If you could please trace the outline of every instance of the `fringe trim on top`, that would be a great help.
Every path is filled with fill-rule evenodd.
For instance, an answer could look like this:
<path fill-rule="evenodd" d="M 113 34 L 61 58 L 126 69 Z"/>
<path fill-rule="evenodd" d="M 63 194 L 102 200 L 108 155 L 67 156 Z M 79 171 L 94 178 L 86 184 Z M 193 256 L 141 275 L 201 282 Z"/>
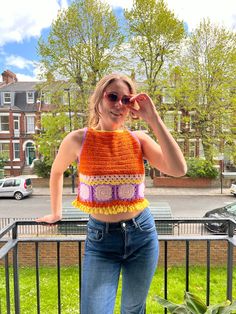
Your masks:
<path fill-rule="evenodd" d="M 109 205 L 109 207 L 91 207 L 86 205 L 82 203 L 78 200 L 77 199 L 72 202 L 73 206 L 87 213 L 92 214 L 103 214 L 107 215 L 120 213 L 127 212 L 131 212 L 143 210 L 145 208 L 149 205 L 149 203 L 146 199 L 142 199 L 141 201 L 136 202 L 132 204 L 128 204 L 122 205 L 123 204 L 115 205 Z"/>

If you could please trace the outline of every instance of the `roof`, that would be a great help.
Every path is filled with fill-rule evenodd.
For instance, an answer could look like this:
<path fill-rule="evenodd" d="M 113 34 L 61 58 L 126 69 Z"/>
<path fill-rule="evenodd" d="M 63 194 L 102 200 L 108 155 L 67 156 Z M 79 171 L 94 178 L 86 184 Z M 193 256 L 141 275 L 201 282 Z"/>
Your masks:
<path fill-rule="evenodd" d="M 34 81 L 30 82 L 16 82 L 6 85 L 0 86 L 0 91 L 3 92 L 12 92 L 29 91 L 36 90 L 37 88 L 37 84 L 41 83 L 40 82 Z"/>

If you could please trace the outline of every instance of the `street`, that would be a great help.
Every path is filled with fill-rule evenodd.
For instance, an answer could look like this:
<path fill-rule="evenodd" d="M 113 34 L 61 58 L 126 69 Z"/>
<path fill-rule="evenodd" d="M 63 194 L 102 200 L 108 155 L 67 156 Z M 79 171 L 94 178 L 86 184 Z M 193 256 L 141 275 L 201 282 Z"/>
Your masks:
<path fill-rule="evenodd" d="M 218 195 L 220 196 L 212 195 L 172 195 L 162 196 L 164 195 L 156 196 L 146 196 L 150 203 L 167 202 L 171 208 L 173 217 L 202 217 L 206 211 L 218 207 L 225 205 L 232 202 L 236 201 L 236 197 L 229 195 Z M 17 202 L 15 199 L 5 198 L 0 199 L 0 218 L 30 218 L 39 217 L 49 213 L 50 211 L 50 203 L 49 196 L 42 196 L 34 195 Z M 73 196 L 63 196 L 63 207 L 70 207 L 72 200 L 76 197 L 72 195 Z"/>

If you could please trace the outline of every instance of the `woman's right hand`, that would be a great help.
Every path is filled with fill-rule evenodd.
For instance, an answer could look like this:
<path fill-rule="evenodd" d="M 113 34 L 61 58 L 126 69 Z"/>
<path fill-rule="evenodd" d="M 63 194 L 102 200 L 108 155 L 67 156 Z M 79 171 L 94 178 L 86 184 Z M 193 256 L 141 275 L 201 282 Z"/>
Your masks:
<path fill-rule="evenodd" d="M 63 218 L 62 217 L 61 215 L 48 214 L 50 215 L 46 215 L 40 218 L 38 218 L 34 221 L 41 223 L 39 222 L 43 222 L 46 223 L 51 224 L 55 223 Z"/>

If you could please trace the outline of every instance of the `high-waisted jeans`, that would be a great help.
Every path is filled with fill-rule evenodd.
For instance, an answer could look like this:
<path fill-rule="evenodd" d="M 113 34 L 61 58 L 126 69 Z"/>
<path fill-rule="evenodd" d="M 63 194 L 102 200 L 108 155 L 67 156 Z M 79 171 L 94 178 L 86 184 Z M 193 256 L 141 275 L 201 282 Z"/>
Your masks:
<path fill-rule="evenodd" d="M 121 314 L 144 314 L 146 299 L 151 282 L 156 269 L 159 251 L 158 240 L 155 223 L 148 207 L 143 212 L 133 219 L 115 223 L 110 223 L 102 222 L 90 217 L 88 224 L 88 232 L 85 244 L 85 252 L 83 262 L 82 281 L 81 304 L 81 314 L 112 314 L 114 310 L 114 306 L 120 273 L 122 270 L 122 287 Z"/>

